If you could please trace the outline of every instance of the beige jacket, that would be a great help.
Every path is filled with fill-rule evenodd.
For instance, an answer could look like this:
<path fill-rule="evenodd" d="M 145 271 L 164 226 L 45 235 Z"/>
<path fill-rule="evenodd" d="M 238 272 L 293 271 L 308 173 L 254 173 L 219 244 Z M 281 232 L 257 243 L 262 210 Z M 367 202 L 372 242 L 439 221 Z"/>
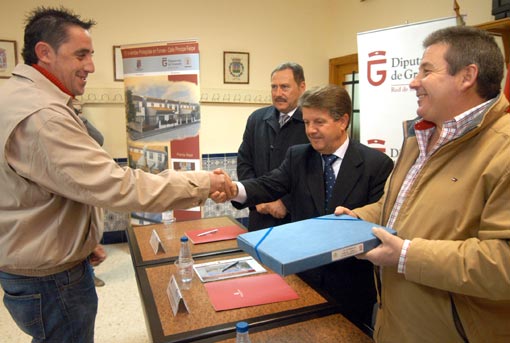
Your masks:
<path fill-rule="evenodd" d="M 210 184 L 208 172 L 174 172 L 168 170 L 158 175 L 121 167 L 89 136 L 83 123 L 72 109 L 70 97 L 58 89 L 54 84 L 32 67 L 25 65 L 18 65 L 13 72 L 14 76 L 0 87 L 0 200 L 0 270 L 15 274 L 37 276 L 43 276 L 62 271 L 85 259 L 89 255 L 101 238 L 103 226 L 99 208 L 106 208 L 117 211 L 132 211 L 161 212 L 171 208 L 186 208 L 203 205 L 208 196 Z"/>
<path fill-rule="evenodd" d="M 394 227 L 400 237 L 412 240 L 407 255 L 405 275 L 398 274 L 396 268 L 382 268 L 382 288 L 375 335 L 376 342 L 462 342 L 456 322 L 463 328 L 469 342 L 510 342 L 510 115 L 504 112 L 509 103 L 502 95 L 491 107 L 474 129 L 444 146 L 434 153 L 419 174 L 402 207 Z M 413 127 L 409 125 L 401 155 L 387 184 L 385 194 L 378 203 L 354 210 L 362 219 L 385 225 L 405 176 L 419 154 Z"/>

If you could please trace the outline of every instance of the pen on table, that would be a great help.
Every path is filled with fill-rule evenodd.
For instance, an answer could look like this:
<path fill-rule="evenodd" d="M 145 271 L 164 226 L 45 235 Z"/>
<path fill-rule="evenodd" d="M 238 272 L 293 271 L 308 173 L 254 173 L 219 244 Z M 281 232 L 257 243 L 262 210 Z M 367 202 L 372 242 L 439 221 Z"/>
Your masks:
<path fill-rule="evenodd" d="M 237 261 L 227 266 L 221 270 L 221 272 L 225 272 L 227 270 L 236 266 L 239 262 L 240 261 Z"/>
<path fill-rule="evenodd" d="M 198 237 L 203 236 L 209 234 L 213 234 L 219 231 L 217 230 L 219 229 L 215 229 L 207 231 L 197 234 Z"/>

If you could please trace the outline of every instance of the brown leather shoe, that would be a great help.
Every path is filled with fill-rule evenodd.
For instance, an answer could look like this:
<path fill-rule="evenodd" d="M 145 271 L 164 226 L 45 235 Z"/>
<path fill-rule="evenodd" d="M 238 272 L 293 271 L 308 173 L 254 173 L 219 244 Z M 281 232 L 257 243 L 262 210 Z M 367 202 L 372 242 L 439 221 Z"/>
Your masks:
<path fill-rule="evenodd" d="M 96 287 L 101 287 L 105 285 L 105 282 L 97 277 L 95 275 L 94 277 L 94 283 Z"/>

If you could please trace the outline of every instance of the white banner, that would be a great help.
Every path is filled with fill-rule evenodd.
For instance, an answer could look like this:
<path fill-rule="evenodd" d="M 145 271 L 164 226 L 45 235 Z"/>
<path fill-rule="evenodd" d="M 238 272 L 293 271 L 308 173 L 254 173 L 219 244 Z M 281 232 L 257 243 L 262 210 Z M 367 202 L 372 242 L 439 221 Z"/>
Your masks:
<path fill-rule="evenodd" d="M 394 160 L 398 157 L 403 140 L 402 121 L 416 118 L 417 100 L 414 91 L 410 90 L 409 84 L 418 72 L 423 52 L 422 44 L 425 37 L 430 33 L 438 29 L 456 25 L 456 17 L 452 17 L 360 33 L 357 35 L 358 48 L 360 110 L 360 142 L 378 149 L 388 154 Z"/>

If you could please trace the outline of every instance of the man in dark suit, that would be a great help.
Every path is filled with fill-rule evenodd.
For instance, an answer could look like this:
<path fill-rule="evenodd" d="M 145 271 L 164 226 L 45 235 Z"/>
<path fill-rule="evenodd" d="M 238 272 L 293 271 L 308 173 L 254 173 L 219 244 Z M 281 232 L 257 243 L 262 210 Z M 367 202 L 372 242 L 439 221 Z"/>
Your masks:
<path fill-rule="evenodd" d="M 306 91 L 302 96 L 299 102 L 303 112 L 303 120 L 310 143 L 290 147 L 282 164 L 272 172 L 256 179 L 247 180 L 237 183 L 238 191 L 233 201 L 234 206 L 240 208 L 275 199 L 289 193 L 292 204 L 290 208 L 291 220 L 296 221 L 333 213 L 337 206 L 360 206 L 375 202 L 382 196 L 385 182 L 393 167 L 393 162 L 387 155 L 349 139 L 347 132 L 350 123 L 351 101 L 347 92 L 341 87 L 330 85 Z M 324 292 L 337 302 L 340 310 L 345 316 L 369 334 L 372 326 L 372 310 L 376 300 L 372 264 L 353 257 L 302 273 L 300 276 L 313 286 Z M 326 199 L 323 157 L 334 154 L 336 159 L 332 164 L 333 180 L 331 198 Z"/>
<path fill-rule="evenodd" d="M 298 106 L 298 99 L 306 88 L 303 69 L 299 64 L 287 62 L 282 64 L 275 68 L 271 74 L 271 92 L 273 105 L 256 110 L 248 118 L 242 142 L 238 150 L 237 163 L 237 173 L 239 181 L 261 176 L 278 167 L 282 162 L 289 147 L 296 144 L 308 143 L 302 118 L 302 113 Z M 291 205 L 289 195 L 275 200 L 250 206 L 248 230 L 253 231 L 290 222 L 289 210 Z"/>

